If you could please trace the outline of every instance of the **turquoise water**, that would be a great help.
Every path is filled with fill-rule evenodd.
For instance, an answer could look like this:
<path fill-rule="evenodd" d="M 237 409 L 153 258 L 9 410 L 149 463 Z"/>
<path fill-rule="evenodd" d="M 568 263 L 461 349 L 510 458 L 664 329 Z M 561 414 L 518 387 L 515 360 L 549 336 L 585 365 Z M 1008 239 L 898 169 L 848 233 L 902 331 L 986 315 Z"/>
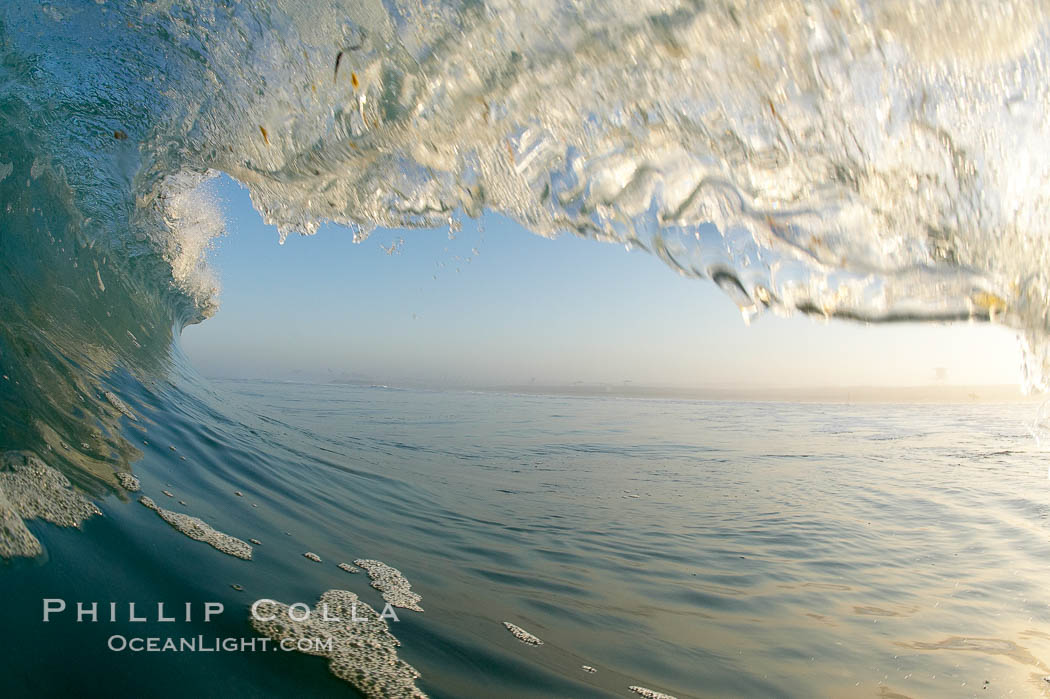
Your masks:
<path fill-rule="evenodd" d="M 357 558 L 377 558 L 401 570 L 422 597 L 423 614 L 400 610 L 390 629 L 403 642 L 399 655 L 422 674 L 418 686 L 430 696 L 626 696 L 635 684 L 679 696 L 1001 696 L 1045 693 L 1050 655 L 1050 600 L 1045 591 L 1050 502 L 1044 458 L 1025 428 L 1031 405 L 846 405 L 734 403 L 421 391 L 338 385 L 216 381 L 186 393 L 169 385 L 135 396 L 141 419 L 124 430 L 144 451 L 135 468 L 145 494 L 242 539 L 258 538 L 252 562 L 237 560 L 178 534 L 146 508 L 113 495 L 100 501 L 105 516 L 85 523 L 84 532 L 31 523 L 49 558 L 11 563 L 0 577 L 0 593 L 21 641 L 7 651 L 9 696 L 57 695 L 85 685 L 110 694 L 139 693 L 167 696 L 354 694 L 318 660 L 299 653 L 117 653 L 105 648 L 111 635 L 252 636 L 248 606 L 258 598 L 313 604 L 327 588 L 349 588 L 378 609 L 383 603 L 363 574 L 347 575 L 335 564 Z M 227 610 L 212 623 L 74 623 L 70 614 L 41 624 L 41 598 L 154 602 L 222 601 Z M 503 628 L 507 620 L 542 638 L 543 646 L 525 646 Z"/>

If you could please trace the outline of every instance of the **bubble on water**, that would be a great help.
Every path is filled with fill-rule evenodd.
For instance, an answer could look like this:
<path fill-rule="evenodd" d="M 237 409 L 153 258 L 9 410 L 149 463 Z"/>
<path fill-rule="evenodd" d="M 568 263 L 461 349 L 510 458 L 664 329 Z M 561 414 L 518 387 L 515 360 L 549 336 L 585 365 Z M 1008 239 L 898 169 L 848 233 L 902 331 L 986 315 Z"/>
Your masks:
<path fill-rule="evenodd" d="M 73 488 L 67 478 L 34 455 L 26 452 L 5 452 L 0 460 L 3 469 L 0 473 L 0 557 L 9 558 L 16 556 L 32 557 L 42 554 L 42 545 L 24 524 L 25 519 L 41 519 L 64 527 L 75 527 L 88 518 L 101 513 L 95 505 Z"/>
<path fill-rule="evenodd" d="M 329 590 L 321 596 L 316 606 L 303 621 L 290 619 L 288 605 L 270 600 L 261 600 L 254 605 L 250 621 L 255 630 L 277 641 L 291 640 L 301 652 L 328 658 L 330 671 L 337 677 L 349 683 L 365 696 L 374 699 L 393 697 L 407 697 L 425 699 L 426 695 L 414 683 L 421 676 L 417 670 L 399 658 L 396 650 L 400 643 L 389 631 L 386 621 L 353 593 L 345 590 Z M 324 648 L 314 643 L 315 638 L 331 642 Z"/>
<path fill-rule="evenodd" d="M 639 695 L 647 699 L 678 699 L 671 695 L 646 688 L 638 686 L 630 686 L 629 689 Z"/>
<path fill-rule="evenodd" d="M 134 421 L 139 420 L 133 412 L 122 400 L 113 393 L 107 390 L 103 395 L 113 407 L 130 419 Z"/>
<path fill-rule="evenodd" d="M 141 488 L 140 481 L 130 473 L 121 472 L 116 474 L 116 477 L 121 486 L 126 490 L 130 492 L 138 492 Z"/>
<path fill-rule="evenodd" d="M 42 548 L 38 540 L 29 531 L 21 517 L 4 495 L 0 491 L 0 556 L 7 558 L 17 556 L 32 557 L 42 554 Z"/>
<path fill-rule="evenodd" d="M 418 604 L 421 600 L 421 596 L 411 590 L 411 585 L 399 570 L 377 560 L 365 559 L 358 559 L 353 562 L 367 571 L 371 580 L 372 587 L 380 591 L 385 601 L 394 606 L 420 612 L 424 611 Z"/>
<path fill-rule="evenodd" d="M 161 508 L 150 498 L 146 496 L 142 496 L 139 501 L 145 506 L 155 511 L 165 521 L 174 528 L 192 539 L 206 543 L 226 554 L 247 560 L 251 560 L 252 554 L 252 547 L 245 542 L 215 529 L 199 518 Z"/>
<path fill-rule="evenodd" d="M 503 624 L 517 639 L 523 643 L 530 645 L 543 645 L 543 641 L 539 638 L 520 627 L 512 623 L 504 621 Z"/>

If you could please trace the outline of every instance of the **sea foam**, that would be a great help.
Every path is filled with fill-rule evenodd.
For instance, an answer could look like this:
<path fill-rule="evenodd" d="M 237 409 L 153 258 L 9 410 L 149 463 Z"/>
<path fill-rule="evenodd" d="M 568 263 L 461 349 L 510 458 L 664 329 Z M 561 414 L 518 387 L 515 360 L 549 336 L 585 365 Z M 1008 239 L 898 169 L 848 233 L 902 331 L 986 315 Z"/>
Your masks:
<path fill-rule="evenodd" d="M 386 621 L 353 593 L 345 590 L 329 590 L 320 597 L 319 602 L 304 621 L 296 621 L 290 618 L 288 605 L 269 600 L 258 602 L 251 617 L 251 624 L 259 632 L 276 640 L 308 641 L 303 652 L 328 658 L 330 671 L 337 677 L 346 681 L 367 697 L 376 699 L 401 698 L 425 699 L 426 695 L 415 685 L 420 673 L 398 657 L 397 650 L 400 643 L 389 631 Z M 331 639 L 331 649 L 309 647 L 313 639 Z"/>
<path fill-rule="evenodd" d="M 40 519 L 65 527 L 78 527 L 82 521 L 101 513 L 95 505 L 73 488 L 67 478 L 34 455 L 26 452 L 5 452 L 0 459 L 3 469 L 0 473 L 0 557 L 32 557 L 42 553 L 40 542 L 25 526 L 25 519 Z"/>
<path fill-rule="evenodd" d="M 142 495 L 139 500 L 144 506 L 155 511 L 162 519 L 174 528 L 192 539 L 206 543 L 226 554 L 247 560 L 252 559 L 252 547 L 248 543 L 217 530 L 199 518 L 165 509 L 160 507 L 150 498 Z"/>
<path fill-rule="evenodd" d="M 422 597 L 411 590 L 411 586 L 409 582 L 399 570 L 377 560 L 365 559 L 358 559 L 353 562 L 367 571 L 370 578 L 372 587 L 382 592 L 383 599 L 394 606 L 420 612 L 425 611 L 418 605 Z"/>

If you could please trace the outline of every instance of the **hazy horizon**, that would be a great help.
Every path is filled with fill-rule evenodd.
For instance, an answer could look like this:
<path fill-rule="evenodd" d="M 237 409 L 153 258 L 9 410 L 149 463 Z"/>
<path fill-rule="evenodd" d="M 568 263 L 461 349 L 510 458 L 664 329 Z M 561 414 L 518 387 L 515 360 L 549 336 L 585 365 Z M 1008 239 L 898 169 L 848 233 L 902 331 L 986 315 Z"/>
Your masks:
<path fill-rule="evenodd" d="M 229 376 L 218 374 L 205 375 L 212 380 L 243 382 L 266 382 L 326 386 L 340 385 L 401 390 L 484 392 L 556 396 L 649 398 L 712 401 L 745 402 L 908 403 L 1039 402 L 1046 398 L 1037 394 L 1026 394 L 1019 384 L 957 384 L 937 383 L 907 386 L 733 386 L 713 384 L 684 386 L 635 384 L 631 382 L 611 383 L 578 382 L 563 384 L 484 384 L 478 383 L 444 384 L 377 378 L 353 378 L 342 375 L 307 375 L 306 371 L 284 376 Z"/>

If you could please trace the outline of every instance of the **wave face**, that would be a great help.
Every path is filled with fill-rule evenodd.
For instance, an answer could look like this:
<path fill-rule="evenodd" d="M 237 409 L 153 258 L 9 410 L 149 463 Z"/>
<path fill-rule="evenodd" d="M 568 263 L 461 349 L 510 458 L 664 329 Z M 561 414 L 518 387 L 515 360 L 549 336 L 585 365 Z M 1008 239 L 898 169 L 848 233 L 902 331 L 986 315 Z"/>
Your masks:
<path fill-rule="evenodd" d="M 5 446 L 63 442 L 101 445 L 76 458 L 100 461 L 127 447 L 84 424 L 83 413 L 110 414 L 96 384 L 119 368 L 133 375 L 167 365 L 174 332 L 213 313 L 217 289 L 203 262 L 210 239 L 222 231 L 222 217 L 207 197 L 207 178 L 223 171 L 248 186 L 256 208 L 284 234 L 313 232 L 324 220 L 345 224 L 362 237 L 374 226 L 432 227 L 495 209 L 543 236 L 567 232 L 648 249 L 680 273 L 716 280 L 748 316 L 767 308 L 873 321 L 990 318 L 1018 327 L 1029 346 L 1029 383 L 1046 386 L 1050 253 L 1044 228 L 1050 206 L 1048 2 L 956 0 L 689 2 L 582 0 L 574 2 L 307 2 L 88 2 L 84 2 L 6 3 L 0 9 L 0 188 L 3 198 L 0 359 L 10 378 L 0 391 Z"/>

